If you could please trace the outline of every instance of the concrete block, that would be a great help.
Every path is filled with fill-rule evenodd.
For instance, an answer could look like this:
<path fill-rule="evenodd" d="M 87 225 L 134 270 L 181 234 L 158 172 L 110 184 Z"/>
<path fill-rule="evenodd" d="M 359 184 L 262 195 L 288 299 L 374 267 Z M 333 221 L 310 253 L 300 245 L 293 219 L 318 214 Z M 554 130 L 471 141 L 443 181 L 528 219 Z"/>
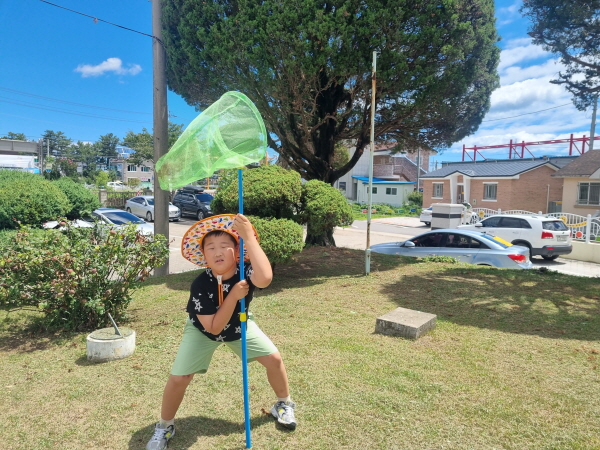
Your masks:
<path fill-rule="evenodd" d="M 436 325 L 436 315 L 399 307 L 392 311 L 381 316 L 376 319 L 376 323 L 375 332 L 380 334 L 403 337 L 413 339 L 417 339 L 430 330 L 434 329 Z"/>

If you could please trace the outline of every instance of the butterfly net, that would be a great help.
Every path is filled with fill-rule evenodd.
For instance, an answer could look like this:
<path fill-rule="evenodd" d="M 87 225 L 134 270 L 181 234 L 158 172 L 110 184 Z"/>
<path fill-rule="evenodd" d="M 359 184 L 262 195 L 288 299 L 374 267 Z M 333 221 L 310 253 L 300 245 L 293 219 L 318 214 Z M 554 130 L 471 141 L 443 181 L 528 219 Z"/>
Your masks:
<path fill-rule="evenodd" d="M 158 161 L 155 168 L 161 189 L 166 190 L 174 190 L 196 181 L 210 176 L 220 169 L 238 168 L 261 160 L 266 155 L 267 137 L 265 126 L 258 110 L 248 97 L 239 92 L 232 91 L 224 94 L 190 123 L 166 155 L 162 156 Z"/>

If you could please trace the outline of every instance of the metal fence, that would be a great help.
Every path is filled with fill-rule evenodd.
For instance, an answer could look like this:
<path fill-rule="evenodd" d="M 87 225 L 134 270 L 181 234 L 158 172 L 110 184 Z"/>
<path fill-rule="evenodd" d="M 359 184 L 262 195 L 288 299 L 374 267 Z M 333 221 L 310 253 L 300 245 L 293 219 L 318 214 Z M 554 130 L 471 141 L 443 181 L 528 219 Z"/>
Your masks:
<path fill-rule="evenodd" d="M 530 211 L 518 210 L 510 210 L 504 211 L 500 210 L 494 210 L 487 208 L 473 208 L 470 215 L 465 214 L 463 218 L 463 223 L 473 224 L 479 222 L 489 216 L 501 214 L 521 214 L 530 215 L 537 214 L 549 217 L 556 217 L 563 221 L 571 231 L 572 239 L 580 241 L 591 242 L 600 242 L 600 217 L 591 215 L 583 216 L 570 213 L 559 212 L 546 214 L 540 212 L 536 213 Z"/>
<path fill-rule="evenodd" d="M 110 208 L 124 209 L 126 200 L 138 195 L 152 195 L 152 191 L 148 189 L 143 190 L 131 191 L 109 191 L 99 190 L 99 199 L 103 207 Z"/>

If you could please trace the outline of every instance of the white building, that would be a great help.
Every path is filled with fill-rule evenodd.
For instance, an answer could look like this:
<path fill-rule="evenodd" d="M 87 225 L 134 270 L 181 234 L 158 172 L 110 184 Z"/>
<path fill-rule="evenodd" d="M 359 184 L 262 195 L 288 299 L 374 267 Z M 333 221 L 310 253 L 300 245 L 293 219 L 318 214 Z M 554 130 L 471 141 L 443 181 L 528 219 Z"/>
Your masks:
<path fill-rule="evenodd" d="M 417 181 L 417 163 L 419 168 L 420 177 L 428 172 L 422 168 L 429 166 L 429 158 L 433 151 L 422 150 L 418 152 L 402 154 L 391 154 L 390 147 L 382 146 L 382 148 L 376 148 L 374 152 L 373 177 L 373 203 L 386 203 L 396 207 L 408 203 L 408 195 L 416 189 Z M 361 203 L 368 203 L 368 184 L 370 151 L 367 147 L 355 166 L 346 174 L 337 180 L 334 186 L 344 192 L 347 199 Z M 355 148 L 348 150 L 353 153 Z M 422 185 L 420 178 L 418 185 Z"/>
<path fill-rule="evenodd" d="M 36 157 L 34 156 L 12 155 L 0 155 L 0 169 L 22 170 L 34 173 L 40 173 L 35 161 Z"/>

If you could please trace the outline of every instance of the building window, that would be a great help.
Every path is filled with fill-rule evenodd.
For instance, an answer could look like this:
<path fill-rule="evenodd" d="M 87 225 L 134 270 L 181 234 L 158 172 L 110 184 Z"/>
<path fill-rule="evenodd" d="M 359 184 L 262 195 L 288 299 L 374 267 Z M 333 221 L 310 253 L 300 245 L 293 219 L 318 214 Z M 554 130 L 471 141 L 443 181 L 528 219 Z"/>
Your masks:
<path fill-rule="evenodd" d="M 377 187 L 373 187 L 373 194 L 377 194 Z M 369 192 L 369 188 L 367 185 L 367 195 Z"/>
<path fill-rule="evenodd" d="M 345 191 L 346 189 L 346 182 L 339 182 L 339 186 L 338 184 L 340 190 Z"/>
<path fill-rule="evenodd" d="M 579 182 L 578 185 L 578 200 L 577 204 L 582 205 L 600 205 L 600 183 L 596 182 L 595 183 L 589 182 Z"/>
<path fill-rule="evenodd" d="M 386 188 L 386 195 L 397 195 L 397 188 Z"/>
<path fill-rule="evenodd" d="M 137 171 L 137 166 L 135 165 L 128 165 L 127 167 L 127 171 L 129 172 L 133 172 Z"/>
<path fill-rule="evenodd" d="M 443 183 L 433 183 L 433 198 L 443 198 Z"/>
<path fill-rule="evenodd" d="M 151 170 L 150 168 L 145 166 L 141 166 L 141 172 L 150 172 Z"/>
<path fill-rule="evenodd" d="M 484 187 L 483 200 L 497 200 L 497 183 L 484 183 Z"/>

